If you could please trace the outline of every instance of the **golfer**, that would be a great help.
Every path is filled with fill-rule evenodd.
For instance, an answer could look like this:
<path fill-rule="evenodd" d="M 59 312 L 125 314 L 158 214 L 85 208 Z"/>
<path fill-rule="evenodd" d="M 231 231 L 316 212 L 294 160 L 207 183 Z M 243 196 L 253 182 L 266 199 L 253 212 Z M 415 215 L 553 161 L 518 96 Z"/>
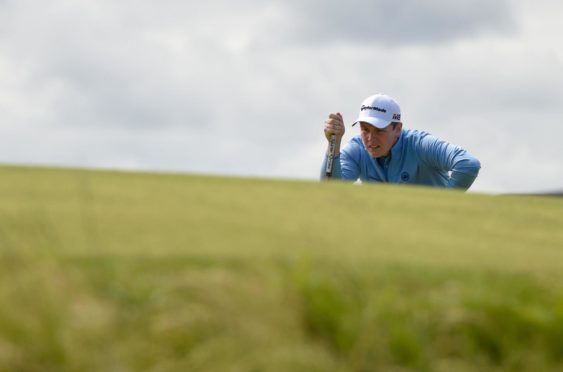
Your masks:
<path fill-rule="evenodd" d="M 353 125 L 360 123 L 361 134 L 352 138 L 348 144 L 340 151 L 341 141 L 346 130 L 341 113 L 330 113 L 325 123 L 324 131 L 329 144 L 323 165 L 321 178 L 326 178 L 330 171 L 325 174 L 331 147 L 334 147 L 331 178 L 367 182 L 380 182 L 434 186 L 467 190 L 475 180 L 480 170 L 480 162 L 472 155 L 462 148 L 439 139 L 423 131 L 403 129 L 400 107 L 391 97 L 381 94 L 376 94 L 365 99 L 362 104 L 359 115 Z M 332 135 L 336 136 L 334 146 L 329 145 Z"/>

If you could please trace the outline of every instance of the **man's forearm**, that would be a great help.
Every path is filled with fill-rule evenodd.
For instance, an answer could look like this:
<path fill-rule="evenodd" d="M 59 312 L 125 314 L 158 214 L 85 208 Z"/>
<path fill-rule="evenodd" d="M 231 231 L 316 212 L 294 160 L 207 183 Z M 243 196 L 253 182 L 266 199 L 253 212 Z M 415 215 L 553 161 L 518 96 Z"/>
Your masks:
<path fill-rule="evenodd" d="M 479 160 L 473 157 L 471 157 L 460 161 L 456 164 L 452 170 L 450 178 L 449 186 L 453 188 L 458 188 L 466 190 L 471 186 L 478 175 L 481 166 Z"/>
<path fill-rule="evenodd" d="M 332 173 L 331 178 L 337 179 L 341 179 L 342 177 L 342 173 L 340 161 L 340 155 L 339 150 L 333 160 L 333 162 Z M 324 160 L 321 169 L 321 173 L 320 178 L 322 179 L 326 179 L 326 172 L 325 174 L 326 167 L 328 160 L 328 153 L 324 156 Z"/>

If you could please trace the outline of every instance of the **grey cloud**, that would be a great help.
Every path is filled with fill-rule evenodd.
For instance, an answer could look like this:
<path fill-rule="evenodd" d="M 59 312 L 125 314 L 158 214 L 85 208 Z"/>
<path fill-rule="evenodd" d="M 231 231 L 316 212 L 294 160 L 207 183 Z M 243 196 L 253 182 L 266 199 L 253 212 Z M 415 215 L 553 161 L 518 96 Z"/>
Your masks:
<path fill-rule="evenodd" d="M 171 10 L 161 11 L 158 15 L 159 22 L 152 19 L 148 1 L 139 7 L 130 4 L 132 11 L 107 3 L 92 3 L 83 7 L 69 3 L 43 4 L 37 7 L 29 7 L 30 3 L 24 1 L 17 7 L 13 3 L 9 12 L 4 13 L 6 33 L 0 36 L 0 57 L 25 71 L 19 85 L 23 97 L 34 97 L 39 92 L 49 92 L 51 125 L 75 127 L 90 126 L 141 129 L 159 129 L 176 126 L 200 126 L 209 117 L 209 111 L 201 98 L 201 83 L 203 74 L 194 67 L 193 59 L 185 56 L 179 58 L 151 38 L 152 30 L 165 28 L 169 23 L 162 21 L 173 19 L 177 24 L 182 21 L 179 13 L 189 13 L 187 7 L 175 13 Z M 49 124 L 46 116 L 42 125 Z"/>
<path fill-rule="evenodd" d="M 106 127 L 127 127 L 140 130 L 168 128 L 178 126 L 200 124 L 206 116 L 207 110 L 201 105 L 194 91 L 197 87 L 183 86 L 182 82 L 175 82 L 164 75 L 144 76 L 142 72 L 116 68 L 107 68 L 94 65 L 81 69 L 76 65 L 71 65 L 58 71 L 51 71 L 47 80 L 59 81 L 63 87 L 54 101 L 53 109 L 57 111 L 60 118 L 64 118 L 68 125 L 80 125 Z"/>
<path fill-rule="evenodd" d="M 54 119 L 53 124 L 59 126 L 129 127 L 133 129 L 160 129 L 168 127 L 201 124 L 208 113 L 196 92 L 199 87 L 190 85 L 188 81 L 175 81 L 173 77 L 163 73 L 157 73 L 146 75 L 144 69 L 133 66 L 129 69 L 110 65 L 105 65 L 98 60 L 93 60 L 84 63 L 69 59 L 68 54 L 63 62 L 43 66 L 34 71 L 33 83 L 23 84 L 25 90 L 49 92 L 52 96 L 50 108 Z M 26 97 L 32 97 L 31 91 Z"/>
<path fill-rule="evenodd" d="M 549 53 L 541 53 L 527 49 L 512 51 L 496 51 L 488 48 L 474 49 L 473 53 L 479 58 L 471 58 L 470 53 L 449 52 L 438 56 L 434 53 L 431 60 L 426 57 L 419 57 L 420 68 L 427 73 L 423 78 L 412 72 L 404 78 L 425 82 L 419 86 L 413 86 L 411 92 L 414 101 L 423 103 L 421 110 L 437 118 L 447 118 L 451 115 L 471 115 L 477 113 L 508 112 L 532 112 L 536 115 L 560 111 L 563 104 L 563 77 L 558 73 L 563 67 L 563 63 L 551 57 Z M 441 103 L 437 107 L 436 102 Z"/>
<path fill-rule="evenodd" d="M 492 1 L 486 0 L 465 1 L 461 0 L 358 0 L 341 1 L 300 0 L 291 3 L 293 19 L 287 29 L 292 40 L 310 43 L 350 42 L 379 44 L 390 47 L 401 45 L 420 44 L 441 44 L 486 33 L 502 33 L 511 32 L 516 29 L 516 23 L 513 18 L 509 2 L 505 0 Z"/>

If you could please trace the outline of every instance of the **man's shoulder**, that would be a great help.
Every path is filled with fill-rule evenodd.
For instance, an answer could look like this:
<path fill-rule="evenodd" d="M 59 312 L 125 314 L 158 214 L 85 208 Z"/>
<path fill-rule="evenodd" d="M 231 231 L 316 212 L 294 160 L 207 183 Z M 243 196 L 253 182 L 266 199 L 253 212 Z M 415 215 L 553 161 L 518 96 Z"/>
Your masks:
<path fill-rule="evenodd" d="M 402 130 L 404 138 L 410 140 L 415 140 L 423 138 L 427 136 L 431 136 L 431 134 L 427 132 L 419 130 L 413 129 L 404 129 Z"/>
<path fill-rule="evenodd" d="M 434 137 L 431 134 L 425 131 L 418 130 L 412 129 L 404 129 L 402 133 L 403 146 L 408 147 L 415 147 L 420 144 L 426 139 L 430 139 Z"/>
<path fill-rule="evenodd" d="M 361 137 L 361 136 L 357 135 L 350 139 L 350 140 L 343 149 L 342 152 L 349 156 L 356 158 L 356 157 L 360 157 L 361 151 L 365 151 Z"/>
<path fill-rule="evenodd" d="M 359 144 L 361 145 L 362 144 L 362 140 L 360 135 L 355 135 L 350 141 L 350 143 L 352 143 L 356 145 Z"/>
<path fill-rule="evenodd" d="M 350 148 L 355 150 L 363 148 L 363 143 L 361 137 L 362 136 L 356 135 L 349 141 L 346 147 Z"/>

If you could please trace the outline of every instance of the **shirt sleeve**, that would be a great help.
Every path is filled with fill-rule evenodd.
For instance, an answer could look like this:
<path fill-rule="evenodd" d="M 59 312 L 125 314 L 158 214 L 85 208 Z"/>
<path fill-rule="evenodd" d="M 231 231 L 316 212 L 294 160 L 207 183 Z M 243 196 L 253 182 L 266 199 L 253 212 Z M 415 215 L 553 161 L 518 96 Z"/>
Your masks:
<path fill-rule="evenodd" d="M 333 159 L 333 163 L 332 174 L 331 178 L 336 179 L 342 179 L 342 174 L 340 160 L 340 154 Z M 327 178 L 326 173 L 326 168 L 328 160 L 328 155 L 325 155 L 324 160 L 322 164 L 320 176 L 321 180 L 325 179 Z"/>
<path fill-rule="evenodd" d="M 472 184 L 478 175 L 481 165 L 478 159 L 462 148 L 439 139 L 431 135 L 426 133 L 420 140 L 418 144 L 420 157 L 423 162 L 430 166 L 444 171 L 451 172 L 450 174 L 448 187 L 467 190 Z"/>
<path fill-rule="evenodd" d="M 355 181 L 359 178 L 360 174 L 359 158 L 360 156 L 359 149 L 352 143 L 348 143 L 342 150 L 340 154 L 333 159 L 332 179 L 337 179 Z M 321 170 L 321 180 L 327 178 L 325 173 L 326 165 L 328 161 L 328 155 L 325 155 Z"/>

